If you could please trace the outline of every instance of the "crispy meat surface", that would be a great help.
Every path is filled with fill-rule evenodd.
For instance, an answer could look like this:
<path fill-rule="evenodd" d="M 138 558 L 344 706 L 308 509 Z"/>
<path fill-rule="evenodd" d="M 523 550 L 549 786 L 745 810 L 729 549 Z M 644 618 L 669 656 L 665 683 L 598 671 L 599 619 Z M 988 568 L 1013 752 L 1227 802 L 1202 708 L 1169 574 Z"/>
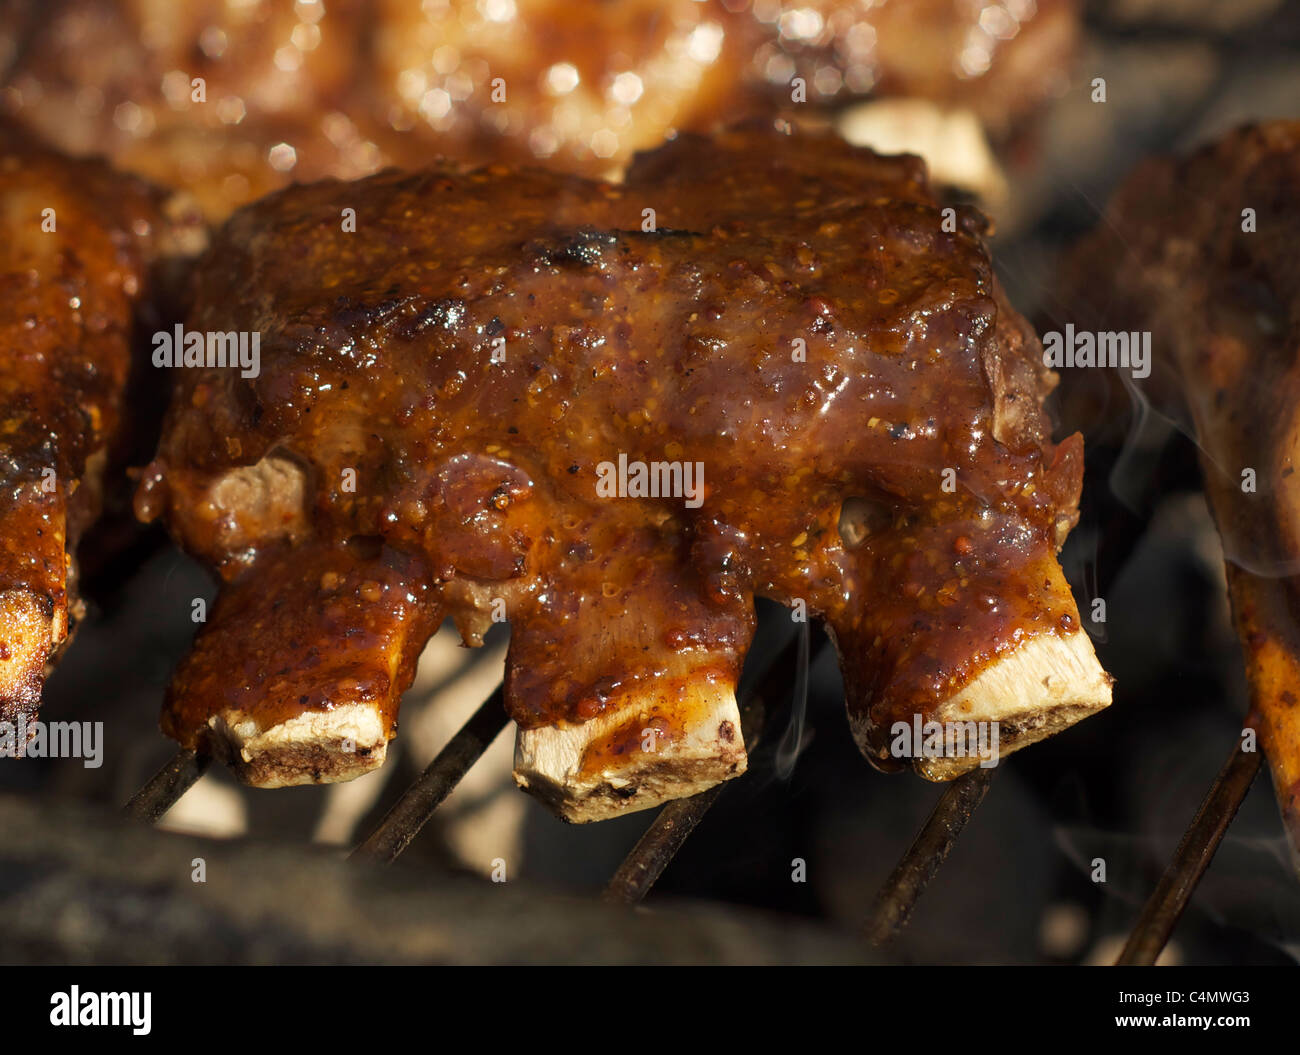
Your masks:
<path fill-rule="evenodd" d="M 131 362 L 130 339 L 137 310 L 149 291 L 151 261 L 173 243 L 172 224 L 186 222 L 167 210 L 162 194 L 136 178 L 118 176 L 100 162 L 71 160 L 46 148 L 7 125 L 0 125 L 0 323 L 5 353 L 0 366 L 0 721 L 35 716 L 47 663 L 64 641 L 78 612 L 72 554 L 79 536 L 98 514 L 103 470 L 123 425 L 123 401 Z"/>
<path fill-rule="evenodd" d="M 347 0 L 190 0 L 162 5 L 153 0 L 9 0 L 0 19 L 0 106 L 68 152 L 106 154 L 120 167 L 194 194 L 213 219 L 290 181 L 362 177 L 390 164 L 419 168 L 437 153 L 480 162 L 537 162 L 596 175 L 618 175 L 635 151 L 655 146 L 680 129 L 702 130 L 784 106 L 792 118 L 869 93 L 912 96 L 972 109 L 999 136 L 1058 89 L 1073 48 L 1078 19 L 1073 0 L 640 0 L 577 4 L 560 0 L 447 0 L 437 3 Z"/>
<path fill-rule="evenodd" d="M 1190 420 L 1199 449 L 1207 496 L 1223 542 L 1234 620 L 1243 648 L 1254 710 L 1291 840 L 1300 846 L 1300 474 L 1300 271 L 1295 246 L 1300 234 L 1300 121 L 1242 128 L 1184 160 L 1158 159 L 1143 164 L 1113 197 L 1104 220 L 1066 263 L 1061 301 L 1085 326 L 1151 332 L 1155 367 L 1143 391 L 1175 419 Z"/>
<path fill-rule="evenodd" d="M 253 379 L 227 367 L 182 369 L 161 446 L 136 498 L 142 517 L 165 517 L 184 545 L 218 569 L 226 583 L 215 616 L 172 682 L 163 727 L 190 747 L 225 735 L 248 776 L 260 752 L 226 733 L 237 711 L 251 737 L 342 705 L 366 705 L 389 734 L 420 643 L 446 613 L 472 645 L 496 619 L 511 622 L 506 705 L 522 729 L 516 775 L 578 820 L 645 805 L 744 770 L 733 688 L 753 629 L 753 595 L 770 597 L 827 620 L 842 656 L 857 739 L 872 761 L 891 767 L 890 725 L 913 718 L 1003 720 L 1003 754 L 1107 704 L 1109 691 L 1054 555 L 1075 519 L 1082 465 L 1079 437 L 1053 446 L 1041 404 L 1052 383 L 1033 332 L 1006 302 L 993 275 L 976 214 L 943 214 L 916 158 L 885 158 L 827 137 L 749 126 L 710 139 L 687 135 L 635 161 L 621 186 L 530 168 L 452 166 L 292 188 L 235 213 L 203 262 L 189 331 L 258 331 L 262 371 Z M 992 704 L 982 677 L 1035 646 Z M 318 763 L 298 771 L 287 756 L 276 782 L 332 778 Z M 280 567 L 321 570 L 282 589 Z M 979 761 L 969 758 L 929 772 L 947 778 Z M 354 233 L 339 221 L 345 207 L 357 210 Z"/>

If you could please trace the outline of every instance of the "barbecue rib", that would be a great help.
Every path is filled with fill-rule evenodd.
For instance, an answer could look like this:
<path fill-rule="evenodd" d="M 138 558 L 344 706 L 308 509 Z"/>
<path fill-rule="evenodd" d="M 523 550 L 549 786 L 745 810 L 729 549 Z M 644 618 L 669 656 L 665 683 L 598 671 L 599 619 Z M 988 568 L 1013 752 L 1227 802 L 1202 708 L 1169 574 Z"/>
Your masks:
<path fill-rule="evenodd" d="M 123 400 L 131 360 L 130 338 L 137 311 L 150 287 L 150 262 L 199 234 L 184 216 L 168 209 L 161 193 L 134 178 L 116 175 L 99 162 L 67 160 L 0 122 L 0 329 L 5 356 L 0 366 L 0 721 L 35 718 L 45 667 L 68 637 L 70 622 L 79 616 L 73 553 L 79 537 L 99 513 L 103 471 L 123 425 Z"/>
<path fill-rule="evenodd" d="M 912 96 L 972 109 L 999 138 L 1056 90 L 1074 43 L 1078 21 L 1074 0 L 762 0 L 636 0 L 582 4 L 559 0 L 448 0 L 441 2 L 334 0 L 172 0 L 9 0 L 0 11 L 0 107 L 69 153 L 102 153 L 123 169 L 192 193 L 213 219 L 292 180 L 363 177 L 389 164 L 415 167 L 437 153 L 482 162 L 537 161 L 600 175 L 617 174 L 636 150 L 656 146 L 677 129 L 701 128 L 782 107 L 799 116 L 869 93 Z"/>
<path fill-rule="evenodd" d="M 296 179 L 354 178 L 406 159 L 392 130 L 370 117 L 359 82 L 367 3 L 349 0 L 249 0 L 237 3 L 215 0 L 7 0 L 10 50 L 0 49 L 0 106 L 68 154 L 104 154 L 120 169 L 192 194 L 210 218 L 223 219 L 232 209 Z"/>
<path fill-rule="evenodd" d="M 735 689 L 759 593 L 826 618 L 842 655 L 855 734 L 868 758 L 892 768 L 891 725 L 913 719 L 1000 721 L 1003 755 L 1107 705 L 1110 694 L 1054 555 L 1076 517 L 1082 462 L 1078 436 L 1053 447 L 1041 403 L 1052 382 L 1031 329 L 1004 301 L 983 246 L 978 216 L 942 213 L 915 158 L 884 158 L 827 138 L 749 126 L 708 139 L 687 135 L 636 160 L 622 186 L 534 169 L 442 167 L 284 190 L 233 215 L 201 267 L 189 331 L 258 331 L 261 375 L 221 367 L 182 369 L 158 454 L 136 498 L 142 518 L 165 517 L 181 542 L 222 574 L 222 598 L 170 688 L 163 728 L 183 744 L 223 752 L 250 782 L 265 786 L 347 778 L 381 763 L 419 647 L 446 614 L 473 645 L 495 618 L 511 621 L 506 704 L 520 727 L 515 776 L 571 820 L 593 819 L 695 791 L 745 770 Z M 924 775 L 944 779 L 977 765 L 978 757 L 914 758 Z M 339 224 L 343 208 L 356 208 L 355 234 Z"/>
<path fill-rule="evenodd" d="M 1143 389 L 1176 417 L 1190 412 L 1209 501 L 1222 539 L 1235 624 L 1243 648 L 1252 701 L 1286 825 L 1294 844 L 1300 846 L 1300 480 L 1300 283 L 1295 244 L 1300 237 L 1300 121 L 1242 128 L 1181 162 L 1165 159 L 1144 163 L 1114 196 L 1103 223 L 1077 248 L 1065 265 L 1061 301 L 1080 324 L 1112 330 L 1151 331 L 1155 369 Z"/>
<path fill-rule="evenodd" d="M 617 171 L 634 151 L 658 145 L 674 128 L 708 129 L 718 120 L 785 107 L 791 116 L 818 104 L 838 103 L 869 93 L 903 95 L 971 108 L 999 137 L 1061 88 L 1077 32 L 1078 14 L 1074 0 L 741 0 L 628 0 L 616 4 L 576 5 L 564 0 L 465 0 L 419 5 L 400 0 L 385 0 L 375 39 L 375 92 L 408 124 L 436 131 L 440 142 L 477 143 L 479 156 L 553 159 L 566 170 Z"/>

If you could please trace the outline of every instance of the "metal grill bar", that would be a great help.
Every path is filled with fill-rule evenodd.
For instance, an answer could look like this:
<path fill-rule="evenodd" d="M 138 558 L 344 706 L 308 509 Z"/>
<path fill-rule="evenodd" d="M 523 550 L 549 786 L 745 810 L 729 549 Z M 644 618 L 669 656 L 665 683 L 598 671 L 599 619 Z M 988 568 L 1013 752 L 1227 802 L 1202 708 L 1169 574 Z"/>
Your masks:
<path fill-rule="evenodd" d="M 1203 801 L 1143 911 L 1115 965 L 1152 965 L 1158 959 L 1252 784 L 1261 766 L 1261 753 L 1244 751 L 1240 737 Z"/>
<path fill-rule="evenodd" d="M 676 800 L 665 805 L 617 870 L 604 891 L 603 898 L 607 902 L 633 905 L 643 900 L 727 785 L 720 784 L 687 799 Z M 795 635 L 769 667 L 764 676 L 777 671 L 765 693 L 753 692 L 741 707 L 742 734 L 748 751 L 752 752 L 760 740 L 765 717 L 764 696 L 775 700 L 792 692 L 801 673 L 806 677 L 810 665 L 806 628 Z"/>
<path fill-rule="evenodd" d="M 182 749 L 147 783 L 131 798 L 124 808 L 125 812 L 133 818 L 153 823 L 162 817 L 203 774 L 210 764 L 210 756 L 188 749 Z"/>
<path fill-rule="evenodd" d="M 689 798 L 676 800 L 665 805 L 614 875 L 603 894 L 603 901 L 631 905 L 641 902 L 721 793 L 725 785 L 719 784 Z"/>
<path fill-rule="evenodd" d="M 878 893 L 865 929 L 868 940 L 875 945 L 883 945 L 896 937 L 908 921 L 917 901 L 945 859 L 973 813 L 986 794 L 992 780 L 994 768 L 977 768 L 952 781 L 914 841 Z"/>
<path fill-rule="evenodd" d="M 468 771 L 509 722 L 504 710 L 504 686 L 499 686 L 434 759 L 419 778 L 411 784 L 368 838 L 353 851 L 352 857 L 390 863 L 402 853 Z"/>
<path fill-rule="evenodd" d="M 689 798 L 676 800 L 666 804 L 615 873 L 603 894 L 605 901 L 631 905 L 640 902 L 658 880 L 725 787 L 725 782 Z M 753 751 L 760 739 L 764 713 L 763 700 L 753 695 L 741 710 L 742 731 L 748 751 Z M 781 695 L 787 679 L 782 678 L 772 690 L 773 695 Z M 788 657 L 788 651 L 773 666 L 780 666 Z M 798 639 L 790 647 L 798 647 Z"/>

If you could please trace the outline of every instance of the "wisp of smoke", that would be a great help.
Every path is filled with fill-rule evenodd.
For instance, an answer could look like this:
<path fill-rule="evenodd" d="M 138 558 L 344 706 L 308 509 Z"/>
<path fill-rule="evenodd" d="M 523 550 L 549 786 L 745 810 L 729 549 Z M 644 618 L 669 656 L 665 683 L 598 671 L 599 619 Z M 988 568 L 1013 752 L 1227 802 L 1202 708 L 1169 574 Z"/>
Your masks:
<path fill-rule="evenodd" d="M 810 667 L 810 624 L 806 621 L 800 624 L 797 632 L 799 636 L 796 677 L 794 686 L 790 719 L 777 747 L 774 766 L 777 779 L 788 780 L 791 776 L 800 753 L 807 746 L 808 740 L 805 735 L 806 714 Z"/>

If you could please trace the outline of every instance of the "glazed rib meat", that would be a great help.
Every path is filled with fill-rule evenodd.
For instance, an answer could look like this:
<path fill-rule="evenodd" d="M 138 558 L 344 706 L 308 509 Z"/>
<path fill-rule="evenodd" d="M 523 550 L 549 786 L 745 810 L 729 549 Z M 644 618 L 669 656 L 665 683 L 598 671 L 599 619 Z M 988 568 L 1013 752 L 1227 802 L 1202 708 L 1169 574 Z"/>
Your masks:
<path fill-rule="evenodd" d="M 622 186 L 529 168 L 436 169 L 288 189 L 233 215 L 201 267 L 190 331 L 258 331 L 261 374 L 201 366 L 174 370 L 178 386 L 158 454 L 136 497 L 141 516 L 165 518 L 184 545 L 221 572 L 222 598 L 170 687 L 163 728 L 183 744 L 223 752 L 251 783 L 268 785 L 348 778 L 380 764 L 420 647 L 445 615 L 473 645 L 496 619 L 511 622 L 506 705 L 520 727 L 515 778 L 570 819 L 587 820 L 699 790 L 745 769 L 734 685 L 751 636 L 756 593 L 826 619 L 842 657 L 855 736 L 872 762 L 947 779 L 979 761 L 891 751 L 891 725 L 913 719 L 999 721 L 1003 755 L 1107 705 L 1110 682 L 1097 663 L 1054 554 L 1075 520 L 1082 462 L 1078 436 L 1053 446 L 1041 403 L 1052 383 L 1033 332 L 1007 303 L 995 281 L 975 214 L 942 214 L 916 158 L 883 158 L 836 140 L 755 125 L 707 139 L 688 135 L 636 160 Z M 344 207 L 356 208 L 355 233 L 339 224 Z"/>
<path fill-rule="evenodd" d="M 1222 539 L 1234 619 L 1244 653 L 1254 715 L 1271 768 L 1283 816 L 1293 844 L 1300 846 L 1300 480 L 1300 277 L 1295 249 L 1300 233 L 1300 121 L 1242 128 L 1182 161 L 1163 159 L 1146 162 L 1128 179 L 1107 208 L 1106 221 L 1077 249 L 1067 264 L 1062 301 L 1082 325 L 1151 332 L 1155 366 L 1144 392 L 1175 418 L 1189 417 L 1198 446 L 1207 496 Z"/>
<path fill-rule="evenodd" d="M 150 262 L 178 243 L 183 217 L 168 213 L 161 193 L 137 179 L 116 175 L 101 163 L 71 160 L 41 146 L 9 126 L 0 124 L 0 327 L 5 355 L 0 363 L 0 722 L 35 717 L 46 666 L 64 642 L 79 612 L 72 555 L 79 537 L 99 512 L 102 475 L 124 420 L 123 402 L 131 361 L 130 340 L 137 311 L 150 289 Z"/>

